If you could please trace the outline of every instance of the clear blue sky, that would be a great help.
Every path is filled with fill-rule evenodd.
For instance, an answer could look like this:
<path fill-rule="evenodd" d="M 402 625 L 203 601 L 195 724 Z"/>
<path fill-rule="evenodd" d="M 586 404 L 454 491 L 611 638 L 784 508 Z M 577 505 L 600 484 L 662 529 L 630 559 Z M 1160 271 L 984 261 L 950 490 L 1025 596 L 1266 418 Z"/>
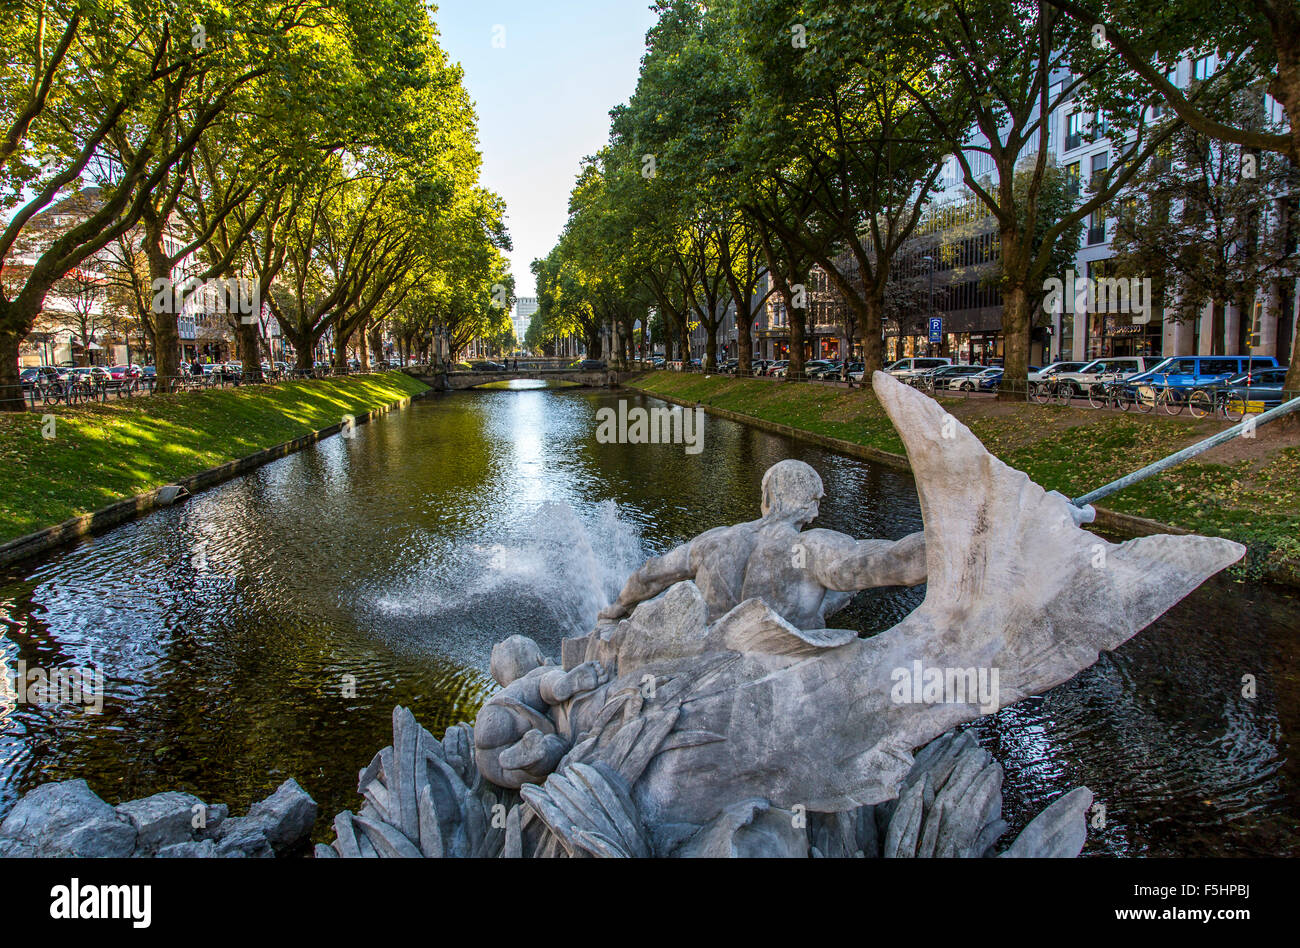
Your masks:
<path fill-rule="evenodd" d="M 465 85 L 476 104 L 483 157 L 482 184 L 505 198 L 514 251 L 510 256 L 519 296 L 535 295 L 529 262 L 546 254 L 556 241 L 567 217 L 567 199 L 583 157 L 594 153 L 608 141 L 609 109 L 628 98 L 634 90 L 646 33 L 655 20 L 648 0 L 445 0 L 434 14 L 444 49 L 465 68 Z M 504 27 L 504 47 L 493 46 L 498 26 Z"/>

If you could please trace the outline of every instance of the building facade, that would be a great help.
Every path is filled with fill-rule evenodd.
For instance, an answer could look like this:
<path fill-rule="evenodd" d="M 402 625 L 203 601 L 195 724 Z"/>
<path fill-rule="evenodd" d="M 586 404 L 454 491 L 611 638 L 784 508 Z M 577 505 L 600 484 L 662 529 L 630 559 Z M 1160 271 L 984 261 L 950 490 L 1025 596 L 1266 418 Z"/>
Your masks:
<path fill-rule="evenodd" d="M 998 235 L 994 217 L 966 186 L 956 157 L 949 157 L 921 224 L 893 262 L 884 328 L 885 360 L 933 354 L 964 362 L 989 363 L 1003 358 L 1002 297 L 997 278 Z M 1115 279 L 1115 218 L 1113 205 L 1086 218 L 1072 267 L 1047 278 L 1092 289 L 1077 307 L 1071 298 L 1042 313 L 1031 337 L 1030 362 L 1041 365 L 1056 360 L 1083 361 L 1105 356 L 1139 355 L 1162 356 L 1212 353 L 1212 302 L 1205 301 L 1198 318 L 1177 320 L 1155 299 L 1146 313 L 1117 312 L 1098 287 Z M 1224 353 L 1275 356 L 1283 365 L 1289 360 L 1300 314 L 1295 268 L 1290 275 L 1260 287 L 1248 306 L 1226 302 Z M 1062 170 L 1073 193 L 1083 196 L 1093 177 L 1107 171 L 1116 159 L 1115 142 L 1105 136 L 1104 118 L 1089 111 L 1077 100 L 1062 101 L 1045 122 L 1049 160 Z M 842 353 L 856 356 L 856 330 L 847 306 L 816 267 L 808 278 L 805 358 L 837 358 Z M 756 358 L 789 358 L 788 316 L 782 300 L 774 294 L 755 328 Z M 1168 76 L 1180 88 L 1211 75 L 1217 66 L 1213 55 L 1184 59 Z M 1300 227 L 1294 194 L 1272 194 L 1267 200 L 1277 226 L 1288 228 L 1293 247 Z M 996 174 L 989 156 L 973 149 L 964 154 L 978 180 Z M 1069 74 L 1052 76 L 1050 97 L 1057 101 Z M 1274 99 L 1265 99 L 1271 120 L 1282 123 L 1285 115 Z M 1028 142 L 1022 161 L 1037 153 L 1038 139 Z M 937 340 L 931 341 L 931 320 L 938 320 Z M 1150 118 L 1160 118 L 1162 106 L 1151 106 Z M 982 140 L 972 137 L 971 148 L 977 148 Z"/>

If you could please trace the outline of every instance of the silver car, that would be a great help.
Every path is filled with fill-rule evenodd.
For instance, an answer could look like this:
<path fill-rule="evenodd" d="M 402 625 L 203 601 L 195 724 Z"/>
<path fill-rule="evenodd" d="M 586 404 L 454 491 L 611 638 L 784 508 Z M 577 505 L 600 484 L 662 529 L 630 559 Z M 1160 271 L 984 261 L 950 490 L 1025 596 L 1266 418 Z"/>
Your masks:
<path fill-rule="evenodd" d="M 1112 357 L 1097 359 L 1074 371 L 1057 371 L 1054 376 L 1054 381 L 1068 383 L 1076 396 L 1086 394 L 1092 386 L 1103 378 L 1109 379 L 1124 378 L 1149 370 L 1163 360 L 1157 357 Z"/>

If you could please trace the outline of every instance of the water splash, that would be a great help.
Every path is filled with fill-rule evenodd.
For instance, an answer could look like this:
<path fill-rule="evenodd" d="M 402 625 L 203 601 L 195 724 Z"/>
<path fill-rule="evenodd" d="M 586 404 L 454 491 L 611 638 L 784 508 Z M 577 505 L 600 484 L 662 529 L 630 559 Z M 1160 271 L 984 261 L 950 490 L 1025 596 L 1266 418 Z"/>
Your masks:
<path fill-rule="evenodd" d="M 627 577 L 645 560 L 639 528 L 623 518 L 613 500 L 594 505 L 585 517 L 566 502 L 548 502 L 498 536 L 461 542 L 428 563 L 408 581 L 372 597 L 373 606 L 384 616 L 387 625 L 399 624 L 409 645 L 412 637 L 445 653 L 462 653 L 462 644 L 473 650 L 462 655 L 476 666 L 486 664 L 485 637 L 492 643 L 516 633 L 534 637 L 548 654 L 557 655 L 561 638 L 584 634 L 594 626 L 598 612 L 616 597 Z"/>

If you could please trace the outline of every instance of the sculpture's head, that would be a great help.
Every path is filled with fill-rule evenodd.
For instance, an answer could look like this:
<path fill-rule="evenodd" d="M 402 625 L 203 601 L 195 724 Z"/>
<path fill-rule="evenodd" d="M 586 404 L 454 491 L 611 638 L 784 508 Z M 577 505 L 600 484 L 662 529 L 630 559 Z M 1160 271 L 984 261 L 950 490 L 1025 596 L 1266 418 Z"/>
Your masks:
<path fill-rule="evenodd" d="M 784 460 L 767 469 L 762 481 L 762 513 L 765 518 L 793 521 L 797 526 L 803 526 L 815 520 L 819 513 L 819 501 L 824 495 L 822 480 L 816 471 L 806 463 L 796 460 Z"/>
<path fill-rule="evenodd" d="M 490 660 L 490 674 L 502 687 L 507 686 L 545 663 L 545 658 L 538 644 L 530 638 L 522 635 L 513 635 L 493 647 Z"/>

